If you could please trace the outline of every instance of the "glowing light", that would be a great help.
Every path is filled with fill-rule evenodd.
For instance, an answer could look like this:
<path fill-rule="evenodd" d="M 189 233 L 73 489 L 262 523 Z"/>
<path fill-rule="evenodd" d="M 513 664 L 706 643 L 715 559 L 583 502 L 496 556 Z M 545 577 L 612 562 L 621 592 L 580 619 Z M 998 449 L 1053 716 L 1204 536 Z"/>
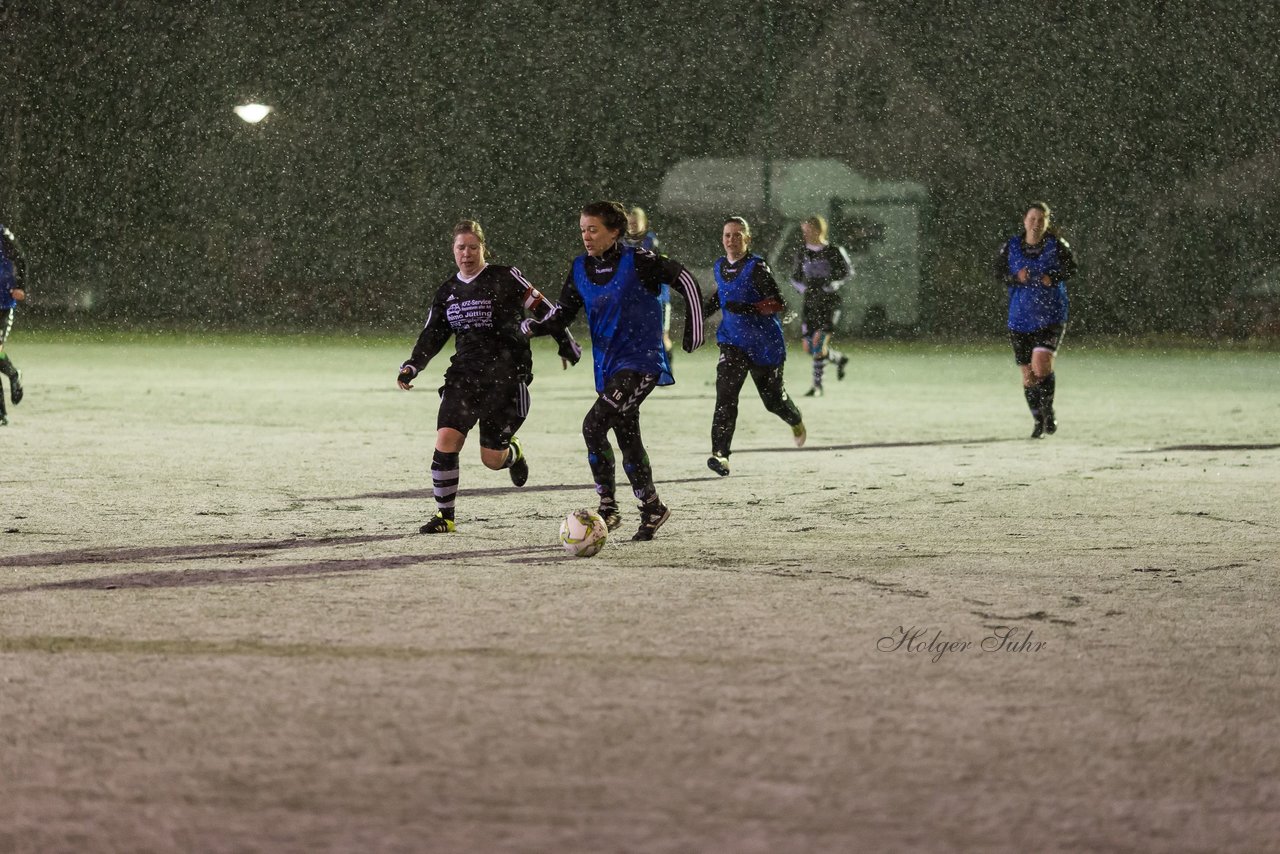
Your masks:
<path fill-rule="evenodd" d="M 250 124 L 257 124 L 267 117 L 268 114 L 272 112 L 272 107 L 258 103 L 249 103 L 234 107 L 234 111 L 238 117 Z"/>

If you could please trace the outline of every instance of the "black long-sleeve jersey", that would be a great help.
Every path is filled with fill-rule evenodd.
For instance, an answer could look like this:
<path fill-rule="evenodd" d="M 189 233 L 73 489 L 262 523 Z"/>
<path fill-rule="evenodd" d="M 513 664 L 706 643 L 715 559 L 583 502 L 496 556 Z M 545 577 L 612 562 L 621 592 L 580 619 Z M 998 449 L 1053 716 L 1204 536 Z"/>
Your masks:
<path fill-rule="evenodd" d="M 682 344 L 682 348 L 689 353 L 703 344 L 703 301 L 699 285 L 694 276 L 679 262 L 637 246 L 634 250 L 636 274 L 645 288 L 660 297 L 663 285 L 668 285 L 683 297 L 688 307 Z M 533 335 L 557 334 L 567 329 L 584 305 L 571 268 L 566 278 L 557 304 L 552 314 L 544 320 L 530 324 Z M 600 257 L 585 256 L 585 274 L 592 283 L 602 285 L 608 283 L 617 271 L 622 252 L 621 244 L 616 243 Z"/>
<path fill-rule="evenodd" d="M 791 278 L 792 286 L 807 296 L 816 292 L 834 293 L 852 274 L 852 266 L 848 255 L 844 247 L 828 244 L 815 250 L 806 245 L 801 247 L 796 253 Z"/>
<path fill-rule="evenodd" d="M 532 381 L 532 356 L 528 339 L 520 328 L 526 309 L 545 318 L 555 308 L 515 267 L 489 264 L 468 283 L 455 274 L 440 285 L 430 308 L 427 319 L 407 362 L 420 372 L 441 349 L 451 335 L 455 338 L 455 352 L 445 376 L 447 382 L 495 383 L 518 380 L 527 384 Z"/>
<path fill-rule="evenodd" d="M 782 306 L 786 306 L 774 275 L 766 260 L 748 253 L 737 261 L 730 263 L 726 256 L 720 274 L 726 282 L 730 282 L 737 277 L 751 258 L 755 257 L 758 261 L 752 271 L 750 283 L 755 292 L 759 294 L 761 300 L 775 300 Z M 704 302 L 704 315 L 709 317 L 721 308 L 718 282 L 714 282 L 715 288 Z"/>

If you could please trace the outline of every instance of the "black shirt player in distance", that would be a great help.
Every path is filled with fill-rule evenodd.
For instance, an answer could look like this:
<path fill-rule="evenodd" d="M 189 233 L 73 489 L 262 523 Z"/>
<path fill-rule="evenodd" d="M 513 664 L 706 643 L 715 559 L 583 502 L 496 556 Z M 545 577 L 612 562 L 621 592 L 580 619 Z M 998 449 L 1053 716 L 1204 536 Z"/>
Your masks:
<path fill-rule="evenodd" d="M 482 463 L 491 470 L 509 469 L 512 481 L 518 488 L 528 480 L 528 465 L 515 434 L 527 417 L 529 406 L 528 386 L 532 380 L 532 356 L 528 338 L 520 329 L 526 308 L 542 318 L 553 312 L 553 306 L 515 267 L 487 264 L 484 232 L 478 222 L 465 219 L 453 228 L 453 250 L 458 272 L 440 285 L 409 359 L 401 367 L 397 384 L 404 390 L 412 389 L 412 381 L 453 335 L 456 347 L 441 388 L 432 475 L 437 514 L 419 529 L 423 533 L 443 533 L 456 531 L 455 502 L 458 489 L 460 452 L 470 430 L 479 423 Z M 558 335 L 561 357 L 576 363 L 581 351 L 566 330 Z"/>

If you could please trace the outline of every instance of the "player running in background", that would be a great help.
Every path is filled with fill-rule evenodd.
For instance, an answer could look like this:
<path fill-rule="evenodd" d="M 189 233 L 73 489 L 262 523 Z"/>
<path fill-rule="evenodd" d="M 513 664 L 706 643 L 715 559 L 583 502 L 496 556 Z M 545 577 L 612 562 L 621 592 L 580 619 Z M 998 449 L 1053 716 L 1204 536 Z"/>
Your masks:
<path fill-rule="evenodd" d="M 841 300 L 838 290 L 852 274 L 852 266 L 845 248 L 828 243 L 828 225 L 824 217 L 815 214 L 800 223 L 804 244 L 797 250 L 790 283 L 803 295 L 802 316 L 803 347 L 813 360 L 812 386 L 804 395 L 808 397 L 823 396 L 823 374 L 828 360 L 836 364 L 838 381 L 845 377 L 848 356 L 831 347 L 831 338 L 839 316 Z"/>
<path fill-rule="evenodd" d="M 520 331 L 525 309 L 546 316 L 554 306 L 513 267 L 487 263 L 485 235 L 478 222 L 465 219 L 453 228 L 453 251 L 458 271 L 439 286 L 410 358 L 401 365 L 397 381 L 400 388 L 410 390 L 413 380 L 453 335 L 456 347 L 440 391 L 435 448 L 431 468 L 437 514 L 419 529 L 422 534 L 455 532 L 455 502 L 459 482 L 460 452 L 470 430 L 479 423 L 481 460 L 490 470 L 508 469 L 514 486 L 524 486 L 530 469 L 515 434 L 527 417 L 530 402 L 528 387 L 532 380 L 532 356 L 527 337 Z M 580 350 L 566 330 L 558 334 L 561 357 L 576 363 Z"/>
<path fill-rule="evenodd" d="M 622 454 L 624 469 L 639 505 L 641 523 L 632 540 L 649 540 L 670 515 L 667 507 L 660 501 L 640 431 L 639 407 L 654 387 L 675 382 L 662 343 L 662 307 L 658 296 L 665 283 L 684 298 L 688 309 L 682 347 L 690 353 L 703 343 L 702 298 L 696 279 L 679 263 L 644 249 L 626 246 L 621 240 L 627 226 L 626 212 L 618 202 L 598 201 L 581 208 L 579 224 L 585 252 L 574 260 L 553 315 L 542 321 L 527 321 L 525 326 L 531 336 L 565 330 L 581 309 L 585 311 L 591 335 L 597 399 L 584 419 L 583 434 L 600 504 L 599 511 L 611 531 L 620 525 L 621 518 L 615 493 L 616 463 L 608 432 L 613 430 Z"/>
<path fill-rule="evenodd" d="M 729 459 L 738 414 L 739 394 L 749 373 L 766 408 L 791 426 L 795 444 L 802 447 L 807 436 L 800 411 L 785 390 L 783 380 L 786 346 L 779 317 L 785 307 L 778 285 L 765 259 L 749 252 L 751 237 L 749 224 L 742 217 L 729 217 L 723 225 L 722 238 L 725 254 L 713 266 L 716 289 L 707 300 L 703 311 L 708 317 L 717 310 L 724 312 L 716 335 L 721 355 L 717 364 L 716 401 L 711 432 L 712 453 L 707 462 L 709 468 L 722 476 L 730 474 Z"/>
<path fill-rule="evenodd" d="M 624 245 L 647 250 L 655 254 L 659 254 L 657 234 L 649 227 L 647 215 L 644 209 L 638 206 L 633 206 L 627 212 L 627 231 L 621 239 Z M 663 308 L 662 328 L 663 332 L 663 345 L 669 365 L 673 359 L 674 349 L 670 334 L 672 311 L 671 299 L 669 286 L 664 284 L 659 298 Z"/>
<path fill-rule="evenodd" d="M 1023 234 L 1010 236 L 1001 247 L 995 265 L 995 277 L 1008 288 L 1008 326 L 1016 363 L 1021 371 L 1024 396 L 1034 420 L 1031 438 L 1040 438 L 1046 433 L 1056 433 L 1057 425 L 1054 404 L 1056 381 L 1054 370 L 1055 355 L 1062 342 L 1068 317 L 1068 297 L 1065 282 L 1075 274 L 1076 264 L 1069 244 L 1053 230 L 1050 207 L 1043 202 L 1032 202 L 1024 213 Z"/>
<path fill-rule="evenodd" d="M 21 381 L 21 374 L 4 350 L 5 345 L 12 328 L 17 303 L 26 300 L 25 264 L 13 233 L 6 227 L 0 224 L 0 372 L 9 378 L 11 402 L 16 405 L 23 399 L 24 391 Z M 3 385 L 0 383 L 0 427 L 8 424 Z"/>

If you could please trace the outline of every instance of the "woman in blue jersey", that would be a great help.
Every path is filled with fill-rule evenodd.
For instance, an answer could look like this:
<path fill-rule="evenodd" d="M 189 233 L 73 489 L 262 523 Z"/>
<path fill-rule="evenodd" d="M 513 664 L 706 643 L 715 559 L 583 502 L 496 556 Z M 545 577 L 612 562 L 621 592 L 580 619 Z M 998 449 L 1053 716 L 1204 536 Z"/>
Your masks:
<path fill-rule="evenodd" d="M 807 438 L 800 411 L 785 390 L 783 379 L 786 348 L 779 316 L 786 309 L 777 283 L 765 259 L 748 251 L 751 239 L 750 225 L 742 217 L 730 217 L 723 225 L 722 243 L 726 253 L 713 266 L 716 289 L 705 304 L 704 313 L 709 316 L 719 309 L 723 312 L 717 335 L 721 355 L 717 367 L 716 400 L 711 433 L 712 453 L 707 462 L 709 468 L 722 476 L 730 474 L 729 459 L 738 413 L 739 393 L 749 373 L 766 408 L 791 426 L 795 445 L 802 446 Z"/>
<path fill-rule="evenodd" d="M 0 224 L 0 371 L 10 380 L 10 396 L 13 404 L 17 405 L 22 399 L 24 391 L 21 381 L 21 373 L 3 350 L 12 327 L 16 306 L 26 298 L 25 277 L 25 265 L 13 234 L 8 228 Z M 0 426 L 8 425 L 8 421 L 3 395 L 3 388 L 0 384 Z"/>
<path fill-rule="evenodd" d="M 621 518 L 615 493 L 615 456 L 607 434 L 613 430 L 622 454 L 624 469 L 639 505 L 641 522 L 633 540 L 649 540 L 670 515 L 667 507 L 660 501 L 640 431 L 639 406 L 656 386 L 674 383 L 662 341 L 662 308 L 659 296 L 664 283 L 681 296 L 688 306 L 682 349 L 690 353 L 703 343 L 702 297 L 695 278 L 679 263 L 641 248 L 624 245 L 622 239 L 627 227 L 627 214 L 618 202 L 600 201 L 582 207 L 579 224 L 585 252 L 573 262 L 553 314 L 541 321 L 526 321 L 526 335 L 555 334 L 565 330 L 581 309 L 585 311 L 591 336 L 597 399 L 583 421 L 583 435 L 600 504 L 599 511 L 611 531 L 620 525 Z"/>
<path fill-rule="evenodd" d="M 1032 439 L 1057 430 L 1054 402 L 1056 383 L 1054 368 L 1055 355 L 1061 344 L 1068 317 L 1068 299 L 1066 283 L 1076 272 L 1075 260 L 1067 241 L 1053 231 L 1050 208 L 1044 202 L 1033 202 L 1025 211 L 1022 235 L 1012 235 L 1002 246 L 995 265 L 996 278 L 1008 287 L 1008 326 L 1016 363 L 1020 367 L 1025 398 L 1034 420 Z"/>

